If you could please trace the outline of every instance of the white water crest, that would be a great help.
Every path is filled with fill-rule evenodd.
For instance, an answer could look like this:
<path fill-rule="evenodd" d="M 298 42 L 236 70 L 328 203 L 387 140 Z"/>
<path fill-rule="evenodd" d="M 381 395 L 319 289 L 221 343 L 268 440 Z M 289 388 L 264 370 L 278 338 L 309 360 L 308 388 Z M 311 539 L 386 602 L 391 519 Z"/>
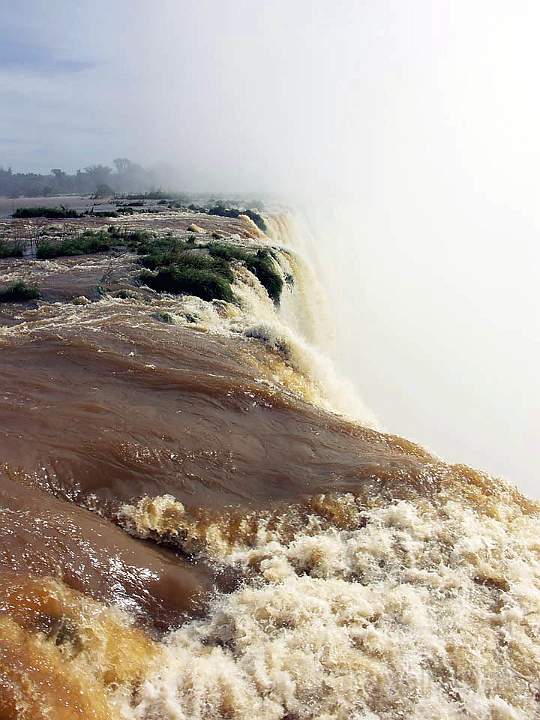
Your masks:
<path fill-rule="evenodd" d="M 226 548 L 217 543 L 213 528 L 208 529 L 206 553 L 241 572 L 246 581 L 234 594 L 217 596 L 207 619 L 190 623 L 169 635 L 162 652 L 129 705 L 120 700 L 125 718 L 140 720 L 253 720 L 313 719 L 336 720 L 393 720 L 406 717 L 415 720 L 528 720 L 538 716 L 540 652 L 540 557 L 538 517 L 528 517 L 501 499 L 494 517 L 456 498 L 436 505 L 424 498 L 366 509 L 348 494 L 337 499 L 352 517 L 356 513 L 357 529 L 317 528 L 317 521 L 291 541 L 283 541 L 278 530 L 266 532 L 263 521 L 254 542 Z M 176 521 L 182 535 L 189 531 L 189 517 L 183 523 L 184 508 L 172 498 L 159 498 L 123 510 L 128 528 L 144 537 L 147 529 L 172 533 Z"/>
<path fill-rule="evenodd" d="M 301 213 L 285 210 L 271 215 L 267 219 L 270 237 L 282 245 L 286 252 L 286 259 L 293 282 L 292 286 L 283 294 L 278 316 L 281 324 L 286 328 L 297 358 L 306 358 L 299 364 L 303 367 L 309 365 L 312 374 L 324 389 L 330 402 L 330 408 L 370 427 L 380 427 L 380 423 L 371 409 L 366 405 L 357 388 L 337 366 L 336 331 L 340 322 L 339 305 L 334 298 L 334 288 L 326 282 L 320 282 L 327 272 L 331 272 L 333 265 L 325 266 L 323 254 L 317 252 L 317 243 L 309 226 Z"/>

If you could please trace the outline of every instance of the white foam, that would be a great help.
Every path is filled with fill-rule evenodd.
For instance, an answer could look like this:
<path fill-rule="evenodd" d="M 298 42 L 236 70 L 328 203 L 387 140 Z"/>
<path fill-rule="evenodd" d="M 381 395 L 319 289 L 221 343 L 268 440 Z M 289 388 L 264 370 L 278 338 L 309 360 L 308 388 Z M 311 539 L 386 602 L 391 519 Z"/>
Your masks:
<path fill-rule="evenodd" d="M 239 544 L 222 561 L 241 570 L 247 582 L 234 594 L 217 596 L 207 620 L 192 622 L 169 636 L 161 656 L 141 687 L 132 706 L 122 709 L 127 718 L 168 720 L 224 718 L 274 720 L 284 718 L 340 720 L 362 718 L 434 720 L 469 718 L 483 720 L 538 717 L 538 681 L 540 666 L 540 556 L 538 519 L 516 515 L 502 521 L 481 515 L 462 503 L 452 501 L 438 508 L 422 500 L 365 511 L 366 526 L 349 531 L 326 530 L 312 536 L 302 535 L 287 544 L 276 537 L 247 547 Z"/>

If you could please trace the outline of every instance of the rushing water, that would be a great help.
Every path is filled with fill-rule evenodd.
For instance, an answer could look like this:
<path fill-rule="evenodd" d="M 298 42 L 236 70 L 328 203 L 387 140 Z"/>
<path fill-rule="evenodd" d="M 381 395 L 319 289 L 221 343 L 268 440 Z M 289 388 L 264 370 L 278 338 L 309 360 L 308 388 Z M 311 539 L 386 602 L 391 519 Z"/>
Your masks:
<path fill-rule="evenodd" d="M 198 216 L 197 223 L 244 243 L 277 243 L 281 271 L 294 282 L 286 284 L 280 308 L 276 308 L 256 278 L 244 268 L 235 268 L 235 304 L 157 295 L 132 284 L 136 259 L 127 253 L 79 258 L 1 260 L 4 280 L 38 280 L 44 299 L 35 306 L 2 309 L 0 423 L 1 462 L 0 717 L 11 718 L 266 719 L 529 718 L 540 716 L 540 557 L 538 508 L 512 488 L 464 466 L 449 466 L 404 439 L 383 434 L 352 388 L 340 380 L 331 363 L 332 333 L 316 271 L 302 253 L 301 231 L 286 215 L 269 218 L 270 239 L 247 222 Z M 148 216 L 143 223 L 183 232 L 191 220 Z"/>

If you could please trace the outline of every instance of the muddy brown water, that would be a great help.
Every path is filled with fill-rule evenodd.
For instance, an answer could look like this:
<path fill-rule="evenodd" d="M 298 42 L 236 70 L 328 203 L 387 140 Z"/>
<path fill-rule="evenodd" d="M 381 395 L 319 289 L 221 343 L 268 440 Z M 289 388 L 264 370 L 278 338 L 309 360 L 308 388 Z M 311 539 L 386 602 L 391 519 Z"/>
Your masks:
<path fill-rule="evenodd" d="M 166 326 L 130 306 L 113 310 L 104 302 L 81 307 L 60 302 L 35 309 L 5 309 L 1 351 L 0 436 L 5 569 L 59 577 L 70 587 L 107 602 L 118 602 L 157 626 L 180 621 L 183 612 L 196 611 L 213 580 L 211 571 L 201 564 L 131 538 L 113 524 L 119 507 L 144 497 L 170 494 L 192 510 L 205 509 L 218 513 L 232 507 L 237 512 L 272 508 L 325 492 L 351 490 L 364 483 L 403 484 L 422 482 L 422 467 L 431 460 L 414 446 L 355 426 L 299 400 L 279 386 L 263 383 L 265 349 L 253 340 L 223 337 L 176 326 Z M 79 290 L 96 259 L 88 259 L 89 268 L 71 269 L 73 287 Z M 18 321 L 7 322 L 9 313 Z"/>
<path fill-rule="evenodd" d="M 231 513 L 273 512 L 326 495 L 347 492 L 367 499 L 376 496 L 391 500 L 412 494 L 433 497 L 459 479 L 481 504 L 496 492 L 477 472 L 446 466 L 412 443 L 356 425 L 298 399 L 273 376 L 266 361 L 271 351 L 256 340 L 230 337 L 160 322 L 136 303 L 114 304 L 105 301 L 79 306 L 66 302 L 70 297 L 90 294 L 109 264 L 109 281 L 115 289 L 128 282 L 134 266 L 131 257 L 65 259 L 46 265 L 24 260 L 0 260 L 5 277 L 39 277 L 47 304 L 3 307 L 0 314 L 0 547 L 0 608 L 6 623 L 0 649 L 0 669 L 8 679 L 0 703 L 0 717 L 42 717 L 19 714 L 16 693 L 25 685 L 33 658 L 42 657 L 43 645 L 32 649 L 39 623 L 58 623 L 66 615 L 75 623 L 84 598 L 127 610 L 148 633 L 162 632 L 203 611 L 213 589 L 233 587 L 235 578 L 221 576 L 219 569 L 190 553 L 133 538 L 116 524 L 119 508 L 147 496 L 172 495 L 192 513 L 208 512 L 214 520 Z M 69 706 L 71 692 L 81 701 L 76 680 L 68 679 L 58 662 L 44 657 L 45 676 L 34 681 L 41 687 L 69 687 L 59 692 Z M 22 675 L 11 676 L 6 669 L 19 662 Z M 49 582 L 60 582 L 62 599 L 56 590 L 46 590 Z M 55 612 L 34 609 L 51 603 L 56 598 Z M 146 648 L 144 639 L 129 637 Z"/>
<path fill-rule="evenodd" d="M 434 493 L 451 471 L 413 444 L 356 426 L 293 397 L 285 388 L 263 384 L 262 350 L 255 341 L 233 339 L 141 319 L 138 324 L 129 309 L 113 317 L 105 302 L 99 303 L 99 325 L 88 325 L 88 319 L 68 324 L 63 317 L 26 333 L 17 326 L 4 336 L 1 351 L 0 430 L 4 566 L 14 571 L 58 575 L 68 586 L 108 602 L 117 602 L 157 625 L 179 622 L 184 611 L 196 611 L 200 598 L 212 584 L 212 572 L 202 564 L 131 538 L 113 524 L 120 506 L 146 496 L 171 495 L 194 512 L 204 508 L 214 515 L 233 509 L 237 513 L 283 507 L 325 493 L 342 492 L 386 494 L 388 498 L 406 497 L 408 493 Z"/>

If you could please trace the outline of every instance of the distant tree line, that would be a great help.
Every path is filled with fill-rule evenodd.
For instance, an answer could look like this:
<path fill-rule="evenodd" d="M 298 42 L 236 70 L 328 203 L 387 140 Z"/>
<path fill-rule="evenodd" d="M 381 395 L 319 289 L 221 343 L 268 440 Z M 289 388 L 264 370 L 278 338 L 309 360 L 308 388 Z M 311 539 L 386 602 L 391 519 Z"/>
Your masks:
<path fill-rule="evenodd" d="M 157 179 L 154 173 L 125 158 L 118 158 L 113 161 L 114 169 L 108 166 L 99 164 L 89 166 L 71 175 L 58 168 L 53 168 L 49 174 L 23 173 L 14 172 L 11 168 L 4 169 L 0 166 L 0 195 L 14 198 L 21 197 L 33 197 L 72 194 L 93 194 L 99 197 L 119 193 L 147 192 L 156 188 Z"/>

